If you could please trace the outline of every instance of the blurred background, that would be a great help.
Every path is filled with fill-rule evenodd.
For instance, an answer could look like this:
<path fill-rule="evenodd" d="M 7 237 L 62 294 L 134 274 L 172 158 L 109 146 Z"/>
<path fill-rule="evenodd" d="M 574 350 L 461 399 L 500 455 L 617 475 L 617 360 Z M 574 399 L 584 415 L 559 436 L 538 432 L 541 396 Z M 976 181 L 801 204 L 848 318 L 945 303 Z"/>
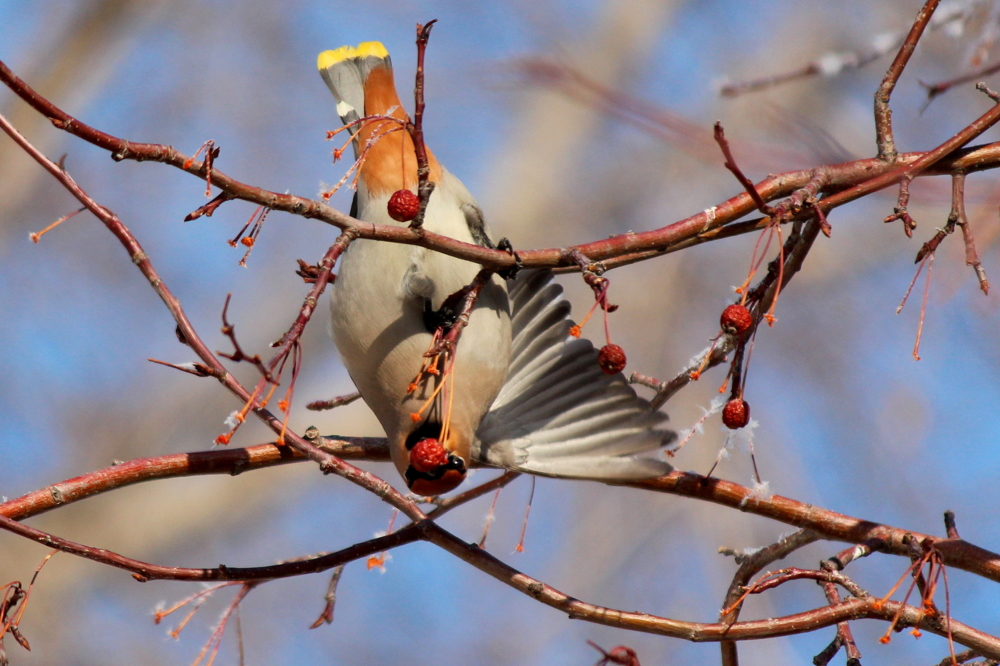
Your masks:
<path fill-rule="evenodd" d="M 827 68 L 909 29 L 921 1 L 715 0 L 294 1 L 98 0 L 71 2 L 2 0 L 0 4 L 0 59 L 66 111 L 118 137 L 171 144 L 190 155 L 209 138 L 222 148 L 216 167 L 245 182 L 311 197 L 340 178 L 347 164 L 333 164 L 324 132 L 339 125 L 330 95 L 314 69 L 318 51 L 378 39 L 392 52 L 401 92 L 412 84 L 414 24 L 438 17 L 427 56 L 427 142 L 480 199 L 496 235 L 508 236 L 519 249 L 563 245 L 667 225 L 740 192 L 708 139 L 713 121 L 721 118 L 749 177 L 874 155 L 871 97 L 893 55 L 830 76 L 809 78 L 737 98 L 720 97 L 719 84 L 794 70 L 824 58 Z M 948 178 L 916 181 L 910 210 L 920 225 L 913 240 L 881 220 L 893 210 L 894 191 L 834 211 L 832 239 L 822 238 L 780 302 L 777 325 L 759 334 L 746 387 L 756 421 L 756 462 L 774 492 L 845 514 L 943 535 L 942 512 L 954 509 L 963 538 L 1000 551 L 1000 524 L 995 519 L 1000 469 L 1000 362 L 998 296 L 980 293 L 957 234 L 936 255 L 919 363 L 911 358 L 923 282 L 901 316 L 894 312 L 913 275 L 915 252 L 949 214 Z M 27 237 L 78 205 L 5 136 L 0 142 L 0 496 L 13 497 L 119 460 L 207 449 L 238 402 L 215 383 L 146 362 L 194 360 L 175 339 L 171 317 L 110 234 L 88 213 L 77 216 L 33 245 Z M 307 630 L 322 608 L 327 574 L 261 585 L 241 605 L 246 664 L 593 664 L 599 656 L 585 641 L 634 647 L 642 664 L 715 663 L 719 648 L 571 621 L 426 544 L 394 550 L 383 574 L 350 564 L 342 577 L 333 625 Z M 588 483 L 538 480 L 524 553 L 514 554 L 531 483 L 523 477 L 501 495 L 487 549 L 517 568 L 587 602 L 688 620 L 714 622 L 736 565 L 716 549 L 764 546 L 791 528 L 713 505 Z M 227 203 L 212 217 L 183 224 L 183 216 L 205 202 L 203 182 L 159 164 L 114 163 L 106 153 L 59 132 L 3 88 L 0 110 L 54 160 L 61 155 L 79 183 L 129 225 L 210 346 L 228 350 L 218 325 L 225 294 L 242 346 L 261 354 L 290 324 L 307 289 L 293 272 L 296 258 L 317 261 L 338 233 L 322 223 L 272 213 L 245 268 L 227 243 L 254 212 L 249 203 Z M 343 547 L 386 529 L 391 509 L 347 483 L 303 463 L 239 476 L 167 480 L 127 488 L 34 518 L 31 526 L 143 560 L 178 566 L 249 566 Z M 126 573 L 60 554 L 44 568 L 21 627 L 33 651 L 6 642 L 13 664 L 190 664 L 234 591 L 221 591 L 174 641 L 165 634 L 181 617 L 154 626 L 153 611 L 200 589 L 192 583 L 136 583 Z M 755 238 L 744 235 L 611 272 L 612 336 L 628 352 L 630 371 L 669 379 L 718 331 L 718 315 L 746 275 Z M 967 17 L 927 34 L 892 98 L 897 142 L 902 151 L 931 149 L 985 111 L 989 102 L 968 83 L 921 109 L 926 96 L 918 81 L 937 83 L 989 61 L 998 12 L 990 3 L 952 2 Z M 290 423 L 299 431 L 316 424 L 325 434 L 382 435 L 363 403 L 324 413 L 305 412 L 304 403 L 354 391 L 328 335 L 326 302 L 304 336 L 305 362 Z M 885 623 L 853 624 L 865 664 L 937 662 L 948 653 L 946 641 L 929 634 L 878 644 Z M 999 280 L 996 174 L 969 176 L 969 212 L 984 267 Z M 1000 633 L 999 588 L 961 571 L 949 575 L 954 616 L 990 633 Z M 742 644 L 743 664 L 808 663 L 835 635 L 831 627 L 808 635 Z M 801 581 L 749 601 L 743 620 L 801 611 L 825 604 L 820 588 Z M 690 428 L 713 398 L 725 372 L 717 369 L 666 405 L 676 429 Z M 27 581 L 47 550 L 0 532 L 0 582 Z M 674 461 L 679 468 L 706 473 L 725 438 L 716 415 Z M 908 563 L 875 555 L 847 572 L 875 595 L 888 592 Z M 443 524 L 470 542 L 480 539 L 490 500 L 485 497 L 448 515 Z M 609 110 L 629 104 L 628 95 L 670 114 L 671 126 L 635 126 Z M 583 99 L 551 76 L 552 65 L 585 74 L 608 93 Z M 746 451 L 737 451 L 716 473 L 746 485 L 751 479 Z M 788 560 L 809 568 L 844 545 L 820 542 Z M 578 314 L 593 301 L 578 276 L 561 277 Z M 271 440 L 270 432 L 250 421 L 232 442 L 239 447 Z M 229 627 L 217 664 L 238 664 L 234 627 Z M 367 466 L 399 486 L 389 465 Z M 253 370 L 235 365 L 237 376 L 253 382 Z M 332 201 L 347 211 L 349 192 Z"/>

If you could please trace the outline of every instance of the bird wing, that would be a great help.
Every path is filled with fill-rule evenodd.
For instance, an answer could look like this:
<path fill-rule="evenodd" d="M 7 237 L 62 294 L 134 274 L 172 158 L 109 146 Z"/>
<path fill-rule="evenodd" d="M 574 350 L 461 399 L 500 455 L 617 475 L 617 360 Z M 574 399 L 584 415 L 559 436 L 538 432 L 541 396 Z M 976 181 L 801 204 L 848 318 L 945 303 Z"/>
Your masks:
<path fill-rule="evenodd" d="M 597 362 L 598 352 L 590 341 L 571 337 L 570 303 L 561 299 L 562 287 L 551 281 L 551 271 L 525 270 L 508 283 L 512 313 L 512 348 L 510 369 L 504 386 L 477 430 L 477 441 L 472 455 L 481 463 L 540 475 L 600 479 L 636 479 L 663 475 L 673 468 L 664 461 L 637 455 L 655 450 L 677 437 L 675 432 L 657 428 L 668 416 L 652 409 L 649 402 L 636 395 L 621 373 L 610 376 L 601 371 Z"/>

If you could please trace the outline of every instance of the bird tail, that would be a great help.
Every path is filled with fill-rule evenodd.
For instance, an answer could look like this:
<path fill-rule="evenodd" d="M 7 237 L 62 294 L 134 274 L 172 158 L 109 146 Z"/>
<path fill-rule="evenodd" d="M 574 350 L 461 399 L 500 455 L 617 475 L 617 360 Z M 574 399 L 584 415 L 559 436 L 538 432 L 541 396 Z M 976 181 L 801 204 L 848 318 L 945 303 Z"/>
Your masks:
<path fill-rule="evenodd" d="M 658 427 L 668 416 L 651 408 L 649 402 L 636 395 L 621 373 L 610 376 L 603 373 L 598 364 L 598 352 L 589 340 L 570 337 L 570 304 L 561 298 L 562 288 L 551 281 L 551 271 L 523 271 L 509 284 L 513 339 L 510 370 L 504 386 L 477 430 L 478 444 L 473 456 L 480 462 L 541 475 L 596 479 L 639 479 L 664 475 L 673 468 L 668 463 L 647 455 L 675 439 L 675 432 Z"/>
<path fill-rule="evenodd" d="M 369 76 L 375 69 L 384 68 L 391 74 L 392 66 L 390 57 L 384 46 L 379 42 L 362 42 L 357 47 L 345 46 L 320 53 L 317 59 L 317 65 L 321 76 L 333 94 L 337 102 L 337 111 L 345 126 L 366 116 L 365 103 L 365 92 Z M 348 129 L 353 136 L 359 131 L 360 127 L 354 126 Z"/>

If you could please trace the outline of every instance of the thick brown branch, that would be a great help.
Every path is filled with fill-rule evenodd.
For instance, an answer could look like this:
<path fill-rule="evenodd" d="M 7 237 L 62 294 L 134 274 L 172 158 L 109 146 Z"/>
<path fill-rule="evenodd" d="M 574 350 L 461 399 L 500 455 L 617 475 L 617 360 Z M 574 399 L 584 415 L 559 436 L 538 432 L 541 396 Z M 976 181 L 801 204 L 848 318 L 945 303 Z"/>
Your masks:
<path fill-rule="evenodd" d="M 944 173 L 967 172 L 964 166 L 965 162 L 958 156 L 969 154 L 956 151 L 1000 121 L 1000 104 L 997 104 L 968 126 L 933 150 L 923 153 L 911 161 L 904 160 L 902 155 L 897 156 L 896 167 L 868 180 L 825 198 L 817 204 L 824 212 L 828 212 L 834 208 L 872 193 L 906 179 L 933 173 Z M 978 160 L 972 159 L 969 167 Z"/>
<path fill-rule="evenodd" d="M 0 529 L 4 529 L 49 547 L 131 572 L 136 579 L 142 582 L 155 579 L 198 581 L 212 581 L 227 580 L 256 581 L 295 576 L 324 571 L 357 559 L 375 554 L 422 538 L 418 522 L 391 534 L 360 543 L 333 553 L 266 566 L 247 568 L 220 566 L 216 568 L 193 568 L 171 567 L 142 562 L 107 550 L 88 546 L 54 536 L 0 515 Z"/>
<path fill-rule="evenodd" d="M 418 540 L 426 540 L 521 592 L 576 619 L 632 630 L 675 637 L 698 642 L 755 639 L 803 633 L 851 619 L 869 618 L 895 621 L 897 626 L 916 626 L 941 635 L 947 633 L 940 622 L 927 617 L 921 609 L 896 602 L 881 603 L 873 598 L 857 599 L 784 617 L 735 623 L 695 623 L 601 607 L 573 598 L 510 567 L 474 544 L 464 542 L 431 521 L 422 520 L 389 535 L 363 542 L 337 552 L 263 567 L 196 569 L 153 565 L 49 535 L 1 516 L 0 527 L 29 538 L 47 546 L 130 571 L 139 580 L 163 579 L 200 581 L 213 580 L 259 581 L 326 570 L 353 560 Z M 955 641 L 988 656 L 1000 657 L 1000 640 L 952 619 L 949 624 L 950 634 Z"/>
<path fill-rule="evenodd" d="M 910 535 L 920 541 L 929 540 L 940 551 L 946 565 L 966 570 L 1000 583 L 1000 555 L 958 539 L 941 539 L 911 531 L 852 517 L 777 495 L 765 499 L 755 495 L 751 489 L 732 482 L 685 472 L 676 471 L 655 479 L 612 484 L 677 495 L 714 503 L 815 532 L 820 538 L 857 544 L 879 544 L 879 551 L 909 557 L 909 550 L 903 541 Z M 135 460 L 55 484 L 0 505 L 0 516 L 18 520 L 118 487 L 153 479 L 202 474 L 232 474 L 305 459 L 269 443 L 245 449 L 219 450 Z M 346 459 L 387 461 L 389 457 L 385 440 L 378 438 L 324 438 L 314 437 L 312 441 Z"/>
<path fill-rule="evenodd" d="M 306 460 L 305 455 L 290 447 L 273 444 L 261 444 L 245 448 L 222 448 L 205 451 L 136 459 L 59 482 L 0 504 L 0 515 L 16 520 L 22 520 L 55 508 L 121 487 L 158 479 L 215 474 L 236 475 L 246 471 Z M 324 438 L 316 443 L 321 449 L 342 459 L 357 460 L 389 460 L 388 447 L 384 438 L 355 438 L 333 439 Z"/>
<path fill-rule="evenodd" d="M 616 610 L 587 603 L 569 596 L 512 568 L 476 546 L 464 542 L 432 523 L 423 523 L 427 540 L 508 585 L 537 600 L 566 614 L 572 619 L 578 619 L 630 630 L 675 637 L 697 642 L 754 639 L 802 633 L 848 620 L 870 618 L 891 621 L 899 612 L 900 618 L 896 626 L 917 626 L 943 636 L 946 632 L 938 623 L 928 622 L 921 609 L 892 602 L 879 603 L 875 598 L 851 599 L 835 606 L 828 606 L 784 617 L 742 622 L 734 624 L 685 622 L 641 613 Z M 1000 655 L 1000 639 L 953 620 L 950 630 L 955 641 L 977 650 L 988 656 Z"/>
<path fill-rule="evenodd" d="M 959 151 L 955 150 L 988 128 L 981 119 L 932 152 L 900 154 L 895 164 L 872 158 L 819 168 L 829 178 L 826 192 L 849 192 L 827 196 L 821 203 L 823 212 L 895 183 L 907 175 L 938 175 L 959 170 L 969 172 L 1000 167 L 1000 142 Z M 213 168 L 212 183 L 233 197 L 305 217 L 317 219 L 344 229 L 354 229 L 360 238 L 419 245 L 498 270 L 511 268 L 516 262 L 509 253 L 458 241 L 426 231 L 399 226 L 366 224 L 337 211 L 324 203 L 288 194 L 276 193 L 242 183 Z M 568 248 L 548 248 L 519 253 L 524 267 L 564 267 L 579 271 L 569 255 L 574 249 L 596 262 L 630 255 L 630 261 L 641 260 L 670 250 L 735 221 L 754 210 L 755 206 L 747 193 L 741 194 L 698 214 L 661 228 L 639 233 L 629 233 Z M 72 117 L 41 96 L 0 62 L 0 80 L 58 127 L 111 152 L 114 158 L 163 162 L 204 179 L 201 165 L 184 166 L 189 157 L 165 145 L 129 142 L 97 130 Z M 789 195 L 807 184 L 815 176 L 817 168 L 772 176 L 754 186 L 765 201 Z M 906 170 L 919 162 L 918 169 Z"/>
<path fill-rule="evenodd" d="M 848 516 L 776 495 L 766 500 L 755 496 L 751 489 L 728 481 L 685 472 L 674 471 L 667 475 L 653 479 L 615 484 L 695 498 L 773 519 L 786 524 L 815 531 L 824 539 L 854 543 L 878 540 L 885 545 L 883 552 L 908 557 L 910 552 L 903 540 L 909 534 L 919 540 L 929 539 L 940 551 L 947 565 L 972 572 L 1000 583 L 1000 555 L 961 540 L 941 539 Z"/>

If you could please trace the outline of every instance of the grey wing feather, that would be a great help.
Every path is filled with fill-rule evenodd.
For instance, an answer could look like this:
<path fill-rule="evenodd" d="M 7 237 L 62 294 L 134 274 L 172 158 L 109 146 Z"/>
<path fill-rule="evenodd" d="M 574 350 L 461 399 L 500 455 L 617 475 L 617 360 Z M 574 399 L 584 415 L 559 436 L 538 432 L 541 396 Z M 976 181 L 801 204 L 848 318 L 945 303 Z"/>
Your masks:
<path fill-rule="evenodd" d="M 478 442 L 473 457 L 485 463 L 541 475 L 599 479 L 628 479 L 656 477 L 672 470 L 670 465 L 654 458 L 636 455 L 650 452 L 673 440 L 676 433 L 656 427 L 668 417 L 652 409 L 647 401 L 637 396 L 621 374 L 606 376 L 597 365 L 597 351 L 589 341 L 570 337 L 570 305 L 560 298 L 563 289 L 551 281 L 551 271 L 524 271 L 508 284 L 512 310 L 512 359 L 508 379 L 477 431 Z"/>

